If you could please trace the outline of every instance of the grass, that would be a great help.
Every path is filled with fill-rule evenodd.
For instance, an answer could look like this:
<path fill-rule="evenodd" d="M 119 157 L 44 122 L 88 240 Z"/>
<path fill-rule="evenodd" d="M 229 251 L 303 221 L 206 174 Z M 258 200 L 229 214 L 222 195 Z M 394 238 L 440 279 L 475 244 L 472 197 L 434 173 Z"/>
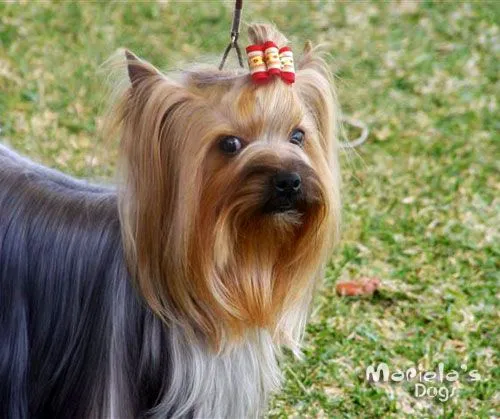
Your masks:
<path fill-rule="evenodd" d="M 499 415 L 498 313 L 500 196 L 499 167 L 498 76 L 500 7 L 494 2 L 359 2 L 245 2 L 244 20 L 274 21 L 299 46 L 305 39 L 329 43 L 331 64 L 339 79 L 339 94 L 344 111 L 370 124 L 371 137 L 356 155 L 343 155 L 344 197 L 344 231 L 342 244 L 332 257 L 323 288 L 316 301 L 304 347 L 305 361 L 287 358 L 283 365 L 286 378 L 283 392 L 274 397 L 269 417 L 363 417 L 388 416 L 491 417 Z M 103 106 L 102 77 L 98 76 L 99 65 L 117 48 L 124 45 L 162 68 L 178 67 L 180 62 L 219 56 L 228 40 L 232 2 L 38 3 L 0 3 L 0 122 L 2 141 L 41 162 L 81 177 L 110 178 L 116 150 L 96 138 Z M 430 371 L 444 361 L 446 372 L 464 365 L 481 373 L 481 381 L 469 382 L 461 377 L 454 385 L 459 393 L 447 402 L 414 397 L 414 383 L 369 383 L 364 378 L 367 365 L 385 361 L 393 371 L 419 365 Z M 382 278 L 382 290 L 372 298 L 338 298 L 333 288 L 339 279 L 353 279 L 364 275 Z"/>

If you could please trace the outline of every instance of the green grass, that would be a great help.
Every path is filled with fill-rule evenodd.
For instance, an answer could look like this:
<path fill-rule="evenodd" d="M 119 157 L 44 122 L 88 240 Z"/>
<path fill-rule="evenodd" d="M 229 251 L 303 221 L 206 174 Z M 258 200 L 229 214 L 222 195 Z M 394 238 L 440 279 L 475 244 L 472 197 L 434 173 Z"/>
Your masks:
<path fill-rule="evenodd" d="M 369 141 L 355 154 L 343 155 L 344 199 L 344 231 L 342 244 L 333 256 L 321 293 L 317 297 L 304 348 L 304 362 L 287 357 L 284 367 L 286 380 L 283 392 L 274 397 L 270 417 L 354 417 L 395 416 L 486 417 L 499 415 L 498 316 L 500 193 L 499 169 L 500 149 L 498 109 L 500 41 L 500 6 L 494 2 L 459 2 L 437 3 L 430 1 L 399 3 L 357 2 L 341 3 L 288 1 L 284 2 L 245 2 L 244 20 L 272 21 L 293 39 L 296 51 L 305 39 L 329 43 L 332 69 L 337 73 L 341 104 L 346 113 L 366 121 L 372 127 Z M 99 65 L 119 46 L 126 46 L 163 69 L 179 67 L 179 62 L 219 57 L 228 39 L 232 4 L 211 2 L 173 3 L 27 3 L 21 4 L 0 4 L 0 111 L 1 141 L 46 164 L 79 176 L 107 178 L 112 174 L 116 150 L 96 138 L 104 101 Z M 363 378 L 367 365 L 383 360 L 394 370 L 418 365 L 431 370 L 444 361 L 446 370 L 459 369 L 461 363 L 479 371 L 483 379 L 473 384 L 460 379 L 457 396 L 446 403 L 413 397 L 412 384 L 370 384 Z M 381 277 L 382 290 L 372 298 L 338 298 L 333 288 L 337 279 L 354 279 L 363 275 Z"/>

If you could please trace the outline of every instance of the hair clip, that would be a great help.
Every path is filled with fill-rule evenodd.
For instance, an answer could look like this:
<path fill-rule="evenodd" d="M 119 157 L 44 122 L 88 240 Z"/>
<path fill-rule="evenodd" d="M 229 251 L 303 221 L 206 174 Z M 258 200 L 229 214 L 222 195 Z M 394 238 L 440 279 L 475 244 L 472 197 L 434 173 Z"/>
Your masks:
<path fill-rule="evenodd" d="M 286 46 L 279 49 L 277 45 L 272 41 L 268 41 L 261 45 L 251 45 L 246 48 L 251 76 L 253 81 L 257 83 L 264 83 L 268 81 L 271 76 L 280 76 L 285 83 L 290 84 L 294 83 L 295 79 L 295 74 L 293 56 L 291 48 Z"/>
<path fill-rule="evenodd" d="M 281 72 L 281 65 L 278 46 L 272 41 L 268 41 L 263 44 L 264 50 L 264 58 L 267 68 L 269 75 L 275 75 L 279 76 Z"/>
<path fill-rule="evenodd" d="M 293 53 L 290 47 L 284 46 L 279 51 L 281 77 L 287 84 L 292 84 L 295 80 L 295 73 L 293 57 Z"/>
<path fill-rule="evenodd" d="M 254 82 L 259 83 L 266 82 L 269 78 L 269 76 L 266 64 L 264 60 L 264 45 L 249 45 L 246 49 L 251 76 Z"/>

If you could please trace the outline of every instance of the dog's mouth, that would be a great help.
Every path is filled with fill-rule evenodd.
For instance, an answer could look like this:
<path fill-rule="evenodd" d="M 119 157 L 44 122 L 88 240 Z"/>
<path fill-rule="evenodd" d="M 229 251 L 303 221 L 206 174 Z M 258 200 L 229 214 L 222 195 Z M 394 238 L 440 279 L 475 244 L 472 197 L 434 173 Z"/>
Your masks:
<path fill-rule="evenodd" d="M 301 214 L 306 212 L 307 208 L 306 202 L 299 196 L 290 196 L 286 197 L 272 197 L 266 201 L 263 207 L 263 212 L 266 214 L 280 214 L 290 212 L 297 213 Z"/>

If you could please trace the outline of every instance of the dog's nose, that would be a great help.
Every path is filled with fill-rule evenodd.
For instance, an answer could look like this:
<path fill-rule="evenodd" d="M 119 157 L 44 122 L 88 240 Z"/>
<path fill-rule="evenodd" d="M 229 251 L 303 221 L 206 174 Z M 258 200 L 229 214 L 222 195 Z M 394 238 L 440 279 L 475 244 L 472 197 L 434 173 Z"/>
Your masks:
<path fill-rule="evenodd" d="M 280 213 L 296 209 L 301 198 L 302 192 L 302 181 L 301 177 L 297 172 L 285 171 L 279 171 L 270 178 L 271 182 L 270 187 L 272 193 L 268 197 L 264 206 L 264 211 L 270 213 Z"/>
<path fill-rule="evenodd" d="M 299 174 L 295 172 L 288 172 L 282 171 L 275 175 L 273 179 L 273 183 L 276 193 L 281 196 L 287 196 L 295 194 L 299 192 L 301 188 L 301 178 Z"/>

